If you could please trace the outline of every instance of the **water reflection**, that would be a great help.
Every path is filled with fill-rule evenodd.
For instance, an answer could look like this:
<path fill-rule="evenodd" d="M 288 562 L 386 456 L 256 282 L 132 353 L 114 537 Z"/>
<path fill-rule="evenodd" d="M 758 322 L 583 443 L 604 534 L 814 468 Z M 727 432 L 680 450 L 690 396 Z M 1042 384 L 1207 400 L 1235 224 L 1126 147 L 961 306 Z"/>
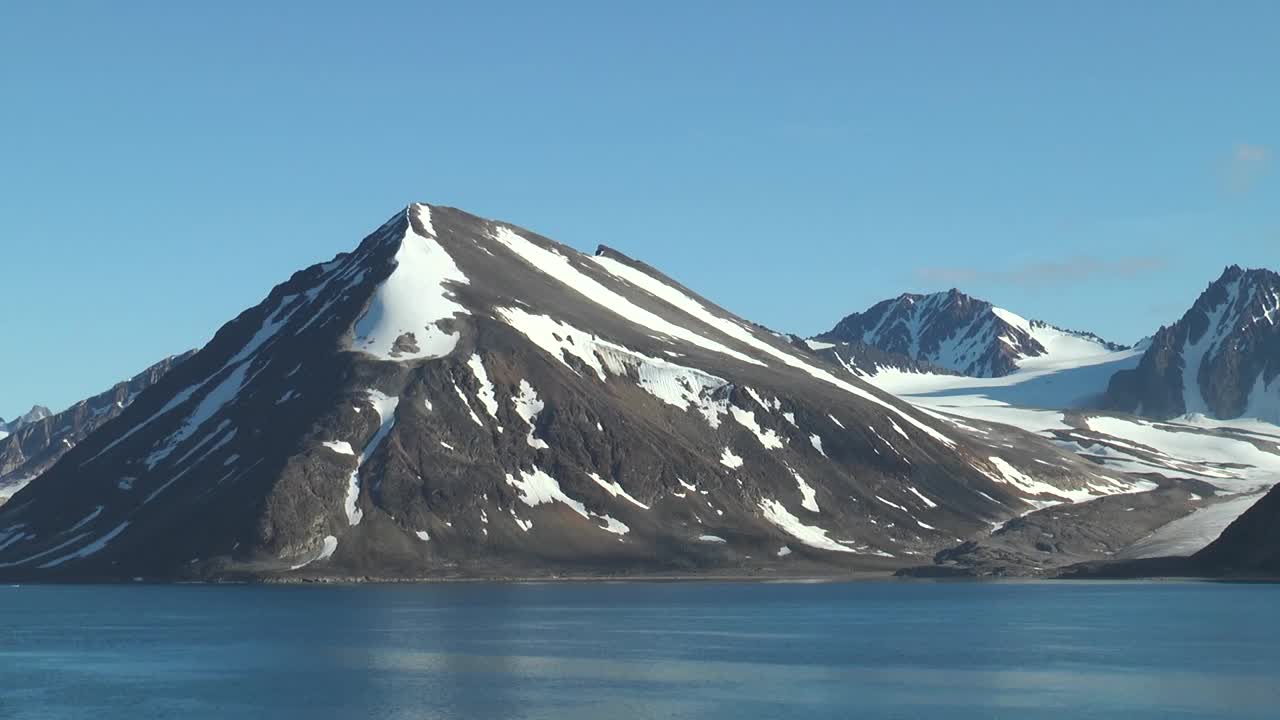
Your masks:
<path fill-rule="evenodd" d="M 936 585 L 867 583 L 847 585 L 490 585 L 312 588 L 27 588 L 0 597 L 0 717 L 46 718 L 223 717 L 324 718 L 635 718 L 912 717 L 946 718 L 1040 717 L 1270 717 L 1280 698 L 1271 676 L 1280 664 L 1280 623 L 1273 613 L 1280 589 L 1265 586 L 969 584 Z"/>

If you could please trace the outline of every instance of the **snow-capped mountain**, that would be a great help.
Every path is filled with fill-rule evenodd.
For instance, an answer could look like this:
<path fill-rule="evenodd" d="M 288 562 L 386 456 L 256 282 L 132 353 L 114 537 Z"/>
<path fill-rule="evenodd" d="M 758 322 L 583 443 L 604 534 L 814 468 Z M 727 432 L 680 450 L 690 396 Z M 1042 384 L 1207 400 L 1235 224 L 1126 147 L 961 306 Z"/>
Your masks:
<path fill-rule="evenodd" d="M 952 289 L 947 292 L 924 295 L 908 294 L 880 302 L 865 311 L 847 316 L 830 331 L 816 337 L 816 341 L 828 343 L 861 343 L 973 377 L 1000 377 L 1014 372 L 1029 359 L 1038 359 L 1040 363 L 1069 362 L 1076 358 L 1123 350 L 1123 346 L 1110 343 L 1092 334 L 1061 329 L 1040 321 L 1030 321 L 1016 314 Z"/>
<path fill-rule="evenodd" d="M 109 390 L 76 403 L 62 412 L 54 413 L 39 405 L 8 426 L 9 432 L 0 436 L 0 504 L 52 466 L 60 457 L 91 433 L 118 415 L 143 390 L 153 384 L 173 366 L 192 353 L 161 360 L 129 380 L 118 383 Z"/>
<path fill-rule="evenodd" d="M 1201 294 L 1192 307 L 1174 324 L 1158 330 L 1135 370 L 1116 373 L 1107 390 L 1108 405 L 1113 409 L 1163 419 L 1194 413 L 1220 419 L 1247 417 L 1280 424 L 1280 326 L 1280 275 L 1269 270 L 1230 267 Z"/>
<path fill-rule="evenodd" d="M 733 316 L 652 268 L 603 247 L 593 258 L 507 223 L 488 221 L 455 209 L 415 204 L 391 218 L 351 252 L 301 271 L 221 328 L 207 345 L 159 380 L 0 509 L 0 576 L 48 578 L 328 576 L 342 578 L 541 575 L 553 573 L 779 573 L 898 567 L 1035 507 L 1151 488 L 1062 451 L 1043 438 L 1004 426 L 981 428 L 904 403 L 782 337 Z"/>

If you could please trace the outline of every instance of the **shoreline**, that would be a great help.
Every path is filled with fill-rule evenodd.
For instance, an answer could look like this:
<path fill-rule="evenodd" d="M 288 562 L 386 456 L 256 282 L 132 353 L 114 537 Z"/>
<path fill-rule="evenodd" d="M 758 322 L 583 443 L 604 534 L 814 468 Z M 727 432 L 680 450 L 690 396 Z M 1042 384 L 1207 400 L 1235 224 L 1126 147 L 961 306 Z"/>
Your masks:
<path fill-rule="evenodd" d="M 661 575 L 618 577 L 582 575 L 564 576 L 451 577 L 429 578 L 359 578 L 341 577 L 213 579 L 204 580 L 130 579 L 3 580 L 0 585 L 12 587 L 33 586 L 131 586 L 135 585 L 198 586 L 350 587 L 366 586 L 443 585 L 558 585 L 635 584 L 714 584 L 809 585 L 866 583 L 947 584 L 967 583 L 984 584 L 1102 584 L 1158 583 L 1280 584 L 1280 577 L 1216 577 L 1194 576 L 1106 577 L 978 576 L 927 577 L 897 576 L 893 572 L 868 571 L 850 574 L 767 577 L 744 575 Z"/>

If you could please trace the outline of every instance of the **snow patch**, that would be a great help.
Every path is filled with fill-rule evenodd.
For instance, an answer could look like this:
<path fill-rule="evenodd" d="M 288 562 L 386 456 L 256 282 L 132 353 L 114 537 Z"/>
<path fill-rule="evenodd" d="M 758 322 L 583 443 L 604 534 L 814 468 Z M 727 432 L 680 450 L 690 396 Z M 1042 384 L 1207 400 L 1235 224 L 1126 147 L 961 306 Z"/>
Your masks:
<path fill-rule="evenodd" d="M 548 449 L 549 445 L 544 440 L 535 437 L 536 419 L 545 406 L 530 383 L 526 379 L 521 379 L 516 392 L 512 396 L 513 410 L 528 425 L 527 444 L 536 449 Z"/>
<path fill-rule="evenodd" d="M 821 437 L 816 434 L 810 434 L 809 438 L 812 445 L 823 457 L 828 457 L 823 448 Z"/>
<path fill-rule="evenodd" d="M 322 542 L 322 547 L 315 557 L 296 565 L 291 566 L 290 570 L 295 570 L 300 569 L 312 563 L 325 560 L 332 556 L 338 545 L 338 541 L 335 536 L 329 535 L 324 538 Z"/>
<path fill-rule="evenodd" d="M 454 350 L 459 336 L 439 329 L 438 322 L 468 313 L 465 308 L 450 297 L 447 283 L 469 284 L 469 280 L 436 239 L 430 224 L 430 208 L 416 203 L 409 210 L 428 231 L 430 236 L 418 235 L 410 221 L 394 258 L 395 268 L 376 290 L 365 313 L 355 323 L 351 348 L 384 360 L 401 361 L 446 356 Z M 402 343 L 397 348 L 397 340 L 411 333 L 416 349 Z"/>
<path fill-rule="evenodd" d="M 801 505 L 805 509 L 815 513 L 820 512 L 820 509 L 816 501 L 816 490 L 806 482 L 794 469 L 788 468 L 796 481 L 802 496 L 802 501 Z"/>
<path fill-rule="evenodd" d="M 856 551 L 829 538 L 827 530 L 816 526 L 806 525 L 779 502 L 765 497 L 760 502 L 759 506 L 765 519 L 804 544 L 814 548 L 837 552 L 851 553 Z"/>
<path fill-rule="evenodd" d="M 326 441 L 321 444 L 327 448 L 341 454 L 354 456 L 355 453 L 350 444 L 345 441 Z"/>
<path fill-rule="evenodd" d="M 729 448 L 725 448 L 720 459 L 720 463 L 725 466 L 734 469 L 741 467 L 743 464 L 743 459 L 732 452 Z"/>
<path fill-rule="evenodd" d="M 754 413 L 731 404 L 728 409 L 738 423 L 752 432 L 766 449 L 779 449 L 783 447 L 783 442 L 778 433 L 771 429 L 763 429 L 759 424 Z"/>

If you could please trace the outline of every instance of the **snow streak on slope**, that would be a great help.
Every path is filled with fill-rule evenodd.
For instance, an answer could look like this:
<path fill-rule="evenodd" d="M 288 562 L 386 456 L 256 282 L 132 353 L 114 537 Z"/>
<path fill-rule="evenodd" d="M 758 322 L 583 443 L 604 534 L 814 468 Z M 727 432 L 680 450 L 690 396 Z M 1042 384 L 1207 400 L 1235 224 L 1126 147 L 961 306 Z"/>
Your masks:
<path fill-rule="evenodd" d="M 448 283 L 468 284 L 469 280 L 435 238 L 430 221 L 430 208 L 424 205 L 414 205 L 410 209 L 432 236 L 420 236 L 409 222 L 394 258 L 396 267 L 376 291 L 366 311 L 356 323 L 351 347 L 384 360 L 400 361 L 446 356 L 455 348 L 459 336 L 439 328 L 438 322 L 468 311 L 449 296 Z"/>
<path fill-rule="evenodd" d="M 1231 329 L 1231 325 L 1223 322 L 1227 312 L 1235 306 L 1240 292 L 1241 281 L 1238 279 L 1227 286 L 1225 300 L 1211 310 L 1208 317 L 1208 323 L 1202 335 L 1193 340 L 1189 335 L 1182 351 L 1183 367 L 1182 371 L 1184 407 L 1187 414 L 1209 414 L 1209 407 L 1203 396 L 1198 379 L 1202 364 L 1206 357 L 1214 352 L 1218 344 Z"/>
<path fill-rule="evenodd" d="M 499 226 L 494 234 L 496 239 L 531 265 L 586 298 L 624 319 L 651 330 L 733 358 L 747 363 L 761 365 L 759 361 L 666 320 L 636 305 L 626 298 L 601 284 L 574 266 L 568 258 L 556 252 L 533 243 L 506 227 Z"/>
<path fill-rule="evenodd" d="M 948 447 L 955 447 L 954 441 L 900 409 L 865 390 L 838 378 L 825 369 L 808 362 L 792 352 L 779 349 L 755 336 L 752 332 L 732 321 L 716 316 L 696 300 L 644 273 L 610 258 L 597 255 L 594 260 L 612 274 L 650 293 L 709 325 L 760 352 L 856 396 L 874 403 L 901 417 L 906 421 Z"/>
<path fill-rule="evenodd" d="M 663 402 L 684 410 L 695 409 L 703 415 L 712 428 L 719 427 L 723 415 L 728 412 L 728 402 L 717 393 L 729 384 L 724 379 L 659 358 L 650 357 L 602 339 L 591 333 L 545 316 L 531 314 L 520 308 L 495 308 L 497 316 L 567 367 L 573 368 L 565 359 L 565 354 L 575 358 L 594 371 L 603 382 L 611 375 L 626 377 L 630 371 L 637 377 L 639 387 Z"/>
<path fill-rule="evenodd" d="M 531 507 L 549 503 L 562 503 L 579 515 L 594 522 L 602 522 L 604 525 L 596 525 L 599 529 L 618 535 L 626 535 L 629 531 L 628 526 L 607 515 L 600 515 L 590 512 L 583 503 L 567 495 L 555 479 L 535 466 L 532 471 L 519 471 L 518 476 L 506 475 L 507 482 L 518 490 L 522 502 Z"/>
<path fill-rule="evenodd" d="M 378 390 L 370 389 L 367 393 L 368 399 L 379 418 L 379 427 L 367 444 L 358 459 L 356 468 L 351 472 L 344 507 L 349 524 L 353 526 L 358 525 L 363 517 L 363 512 L 358 506 L 360 487 L 360 469 L 378 448 L 394 426 L 395 422 L 395 414 L 400 398 L 388 396 Z"/>
<path fill-rule="evenodd" d="M 778 501 L 767 498 L 760 500 L 760 508 L 763 514 L 764 518 L 804 544 L 815 548 L 834 552 L 853 553 L 857 550 L 841 544 L 831 539 L 828 535 L 828 531 L 820 527 L 805 524 Z"/>

